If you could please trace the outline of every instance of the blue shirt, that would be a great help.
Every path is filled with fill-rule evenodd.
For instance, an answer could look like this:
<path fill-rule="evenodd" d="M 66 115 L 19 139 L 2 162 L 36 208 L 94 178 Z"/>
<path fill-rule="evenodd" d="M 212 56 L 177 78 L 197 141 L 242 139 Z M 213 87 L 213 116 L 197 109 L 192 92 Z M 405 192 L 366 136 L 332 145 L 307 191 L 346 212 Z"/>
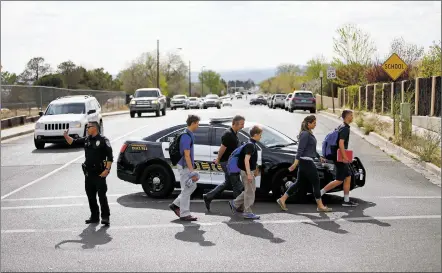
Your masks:
<path fill-rule="evenodd" d="M 181 136 L 180 143 L 180 152 L 183 156 L 178 163 L 180 165 L 183 167 L 187 167 L 187 165 L 184 156 L 184 150 L 190 150 L 190 155 L 192 166 L 194 165 L 194 146 L 191 147 L 191 143 L 192 141 L 194 145 L 195 144 L 195 140 L 194 135 L 191 131 L 186 128 L 186 132 L 189 134 L 184 134 Z M 190 138 L 189 136 L 190 134 Z"/>

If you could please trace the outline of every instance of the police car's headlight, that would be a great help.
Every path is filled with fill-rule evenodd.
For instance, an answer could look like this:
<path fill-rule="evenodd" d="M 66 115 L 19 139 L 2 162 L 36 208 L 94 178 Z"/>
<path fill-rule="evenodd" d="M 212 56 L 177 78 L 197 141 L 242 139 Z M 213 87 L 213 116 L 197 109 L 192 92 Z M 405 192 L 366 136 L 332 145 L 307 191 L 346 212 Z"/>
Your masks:
<path fill-rule="evenodd" d="M 69 124 L 70 128 L 81 128 L 81 122 L 73 122 Z"/>
<path fill-rule="evenodd" d="M 129 103 L 132 105 L 135 105 L 136 103 L 137 102 L 133 100 Z"/>
<path fill-rule="evenodd" d="M 42 123 L 37 122 L 35 125 L 35 129 L 43 129 L 44 128 L 44 124 Z"/>

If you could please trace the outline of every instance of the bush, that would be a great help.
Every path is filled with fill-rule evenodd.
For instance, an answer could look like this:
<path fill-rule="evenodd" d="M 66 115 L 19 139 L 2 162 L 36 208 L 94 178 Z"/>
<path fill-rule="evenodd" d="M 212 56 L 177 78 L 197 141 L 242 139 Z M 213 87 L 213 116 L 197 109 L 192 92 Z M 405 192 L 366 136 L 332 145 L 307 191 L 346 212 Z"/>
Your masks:
<path fill-rule="evenodd" d="M 441 167 L 441 136 L 430 132 L 426 131 L 423 136 L 419 136 L 414 134 L 407 138 L 403 137 L 399 137 L 395 138 L 394 143 L 412 152 L 416 153 L 419 157 L 419 159 L 425 162 L 430 162 L 439 167 Z"/>
<path fill-rule="evenodd" d="M 364 132 L 367 136 L 370 132 L 376 132 L 380 134 L 382 134 L 387 128 L 387 126 L 389 126 L 388 122 L 383 122 L 385 121 L 380 120 L 379 116 L 375 115 L 372 115 L 362 121 L 363 123 Z"/>
<path fill-rule="evenodd" d="M 358 115 L 355 121 L 358 127 L 364 127 L 364 120 L 362 116 L 360 115 Z"/>

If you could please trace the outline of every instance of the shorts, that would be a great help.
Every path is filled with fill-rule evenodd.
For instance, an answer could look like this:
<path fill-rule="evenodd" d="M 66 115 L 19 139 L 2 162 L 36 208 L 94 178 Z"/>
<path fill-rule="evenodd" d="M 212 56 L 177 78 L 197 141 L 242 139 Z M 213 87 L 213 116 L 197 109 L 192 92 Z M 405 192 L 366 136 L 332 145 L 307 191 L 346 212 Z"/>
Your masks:
<path fill-rule="evenodd" d="M 344 181 L 347 177 L 351 176 L 350 168 L 348 163 L 339 162 L 335 162 L 336 172 L 336 180 L 339 181 Z"/>

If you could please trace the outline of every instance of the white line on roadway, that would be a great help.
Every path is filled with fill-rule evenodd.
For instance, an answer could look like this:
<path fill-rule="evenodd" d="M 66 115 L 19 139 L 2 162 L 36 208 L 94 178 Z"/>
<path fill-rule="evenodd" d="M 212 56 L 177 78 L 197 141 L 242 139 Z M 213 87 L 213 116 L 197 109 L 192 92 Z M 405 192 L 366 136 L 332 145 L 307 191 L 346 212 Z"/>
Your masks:
<path fill-rule="evenodd" d="M 72 199 L 76 199 L 87 198 L 86 195 L 80 195 L 76 196 L 65 196 L 45 197 L 29 198 L 7 199 L 1 201 L 3 202 L 11 202 L 32 201 L 49 200 Z M 441 199 L 441 196 L 366 196 L 362 197 L 354 197 L 357 198 L 363 198 L 367 200 L 372 199 Z M 146 199 L 144 202 L 155 202 L 160 203 L 171 202 L 171 199 L 161 200 L 147 199 L 147 196 L 143 195 L 137 195 Z M 129 194 L 127 192 L 123 194 L 107 194 L 107 197 L 119 197 L 124 196 Z M 227 199 L 223 200 L 224 199 L 216 199 L 211 202 L 219 202 L 228 201 Z M 196 203 L 203 202 L 203 200 L 190 200 Z"/>
<path fill-rule="evenodd" d="M 111 226 L 110 229 L 115 230 L 142 229 L 157 228 L 179 228 L 195 226 L 214 226 L 237 225 L 252 225 L 257 223 L 266 224 L 285 224 L 308 223 L 335 222 L 346 222 L 344 221 L 353 222 L 375 220 L 407 220 L 430 219 L 441 219 L 441 215 L 417 215 L 415 216 L 388 216 L 366 217 L 352 217 L 344 218 L 340 217 L 330 218 L 325 218 L 313 220 L 309 219 L 283 220 L 251 221 L 218 222 L 207 222 L 183 224 L 162 224 L 142 225 L 120 226 Z M 23 229 L 1 230 L 1 234 L 33 233 L 63 232 L 75 232 L 84 227 L 75 227 L 73 228 L 51 229 Z"/>
<path fill-rule="evenodd" d="M 84 155 L 82 155 L 68 162 L 62 166 L 54 170 L 39 178 L 28 183 L 21 187 L 9 193 L 2 196 L 1 195 L 1 200 L 12 195 L 13 194 L 18 192 L 52 175 L 62 170 L 75 162 L 80 159 L 84 157 Z M 151 125 L 149 124 L 136 129 L 110 141 L 112 143 L 121 139 L 127 136 L 143 129 Z"/>

